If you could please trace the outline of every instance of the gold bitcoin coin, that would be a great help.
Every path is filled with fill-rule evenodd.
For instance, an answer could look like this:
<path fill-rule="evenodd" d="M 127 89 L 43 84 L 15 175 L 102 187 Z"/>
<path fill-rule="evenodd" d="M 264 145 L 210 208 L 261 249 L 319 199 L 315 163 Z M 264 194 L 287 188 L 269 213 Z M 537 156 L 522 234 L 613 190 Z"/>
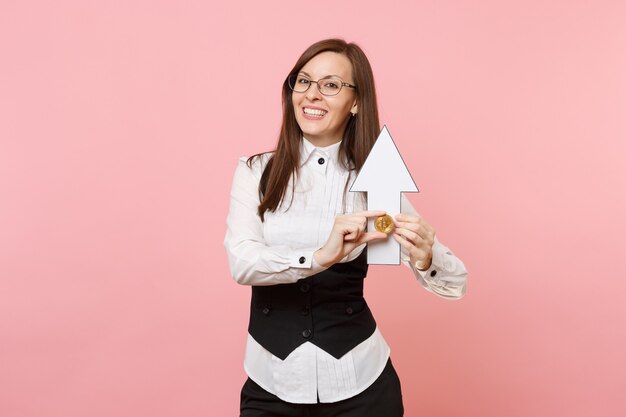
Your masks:
<path fill-rule="evenodd" d="M 388 215 L 377 217 L 374 224 L 377 231 L 382 232 L 387 234 L 393 231 L 395 227 L 394 221 L 393 221 L 392 217 Z"/>

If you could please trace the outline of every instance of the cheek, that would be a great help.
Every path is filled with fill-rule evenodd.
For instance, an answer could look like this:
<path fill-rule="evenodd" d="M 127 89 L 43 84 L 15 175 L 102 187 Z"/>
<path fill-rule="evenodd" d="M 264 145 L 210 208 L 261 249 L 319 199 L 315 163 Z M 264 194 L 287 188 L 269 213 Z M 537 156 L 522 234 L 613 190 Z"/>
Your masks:
<path fill-rule="evenodd" d="M 298 97 L 294 95 L 294 94 L 292 91 L 291 98 L 291 104 L 294 109 L 295 110 L 298 106 L 299 100 L 298 102 Z"/>
<path fill-rule="evenodd" d="M 342 106 L 342 107 L 336 109 L 334 113 L 334 118 L 339 121 L 342 122 L 350 116 L 350 107 L 346 106 Z"/>
<path fill-rule="evenodd" d="M 301 111 L 298 107 L 298 105 L 294 102 L 293 104 L 292 102 L 292 107 L 294 114 L 297 120 L 298 119 L 301 117 Z"/>
<path fill-rule="evenodd" d="M 338 102 L 336 103 L 330 103 L 329 105 L 332 111 L 334 118 L 343 119 L 344 115 L 348 113 L 349 113 L 350 107 L 349 108 L 349 103 L 343 102 Z"/>

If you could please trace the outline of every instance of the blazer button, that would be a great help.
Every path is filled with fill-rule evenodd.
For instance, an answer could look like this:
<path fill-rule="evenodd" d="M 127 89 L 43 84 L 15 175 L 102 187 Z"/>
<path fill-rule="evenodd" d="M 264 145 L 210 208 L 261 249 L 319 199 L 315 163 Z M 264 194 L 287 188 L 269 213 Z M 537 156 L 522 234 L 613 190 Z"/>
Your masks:
<path fill-rule="evenodd" d="M 301 311 L 301 314 L 304 316 L 308 316 L 310 312 L 310 311 L 308 307 L 303 307 Z"/>
<path fill-rule="evenodd" d="M 353 309 L 351 307 L 347 307 L 346 309 L 346 313 L 349 315 L 352 315 L 353 313 Z"/>
<path fill-rule="evenodd" d="M 318 160 L 318 164 L 323 165 L 325 162 L 324 158 L 319 158 Z"/>
<path fill-rule="evenodd" d="M 306 258 L 303 256 L 299 258 L 299 262 L 300 264 L 304 264 L 306 262 Z"/>
<path fill-rule="evenodd" d="M 305 282 L 300 287 L 301 292 L 305 293 L 309 291 L 310 289 L 310 284 Z"/>
<path fill-rule="evenodd" d="M 267 307 L 264 307 L 262 311 L 264 315 L 268 315 L 270 311 L 271 310 Z"/>
<path fill-rule="evenodd" d="M 430 274 L 431 277 L 434 277 L 435 276 L 437 272 L 436 270 L 432 270 Z"/>
<path fill-rule="evenodd" d="M 302 336 L 305 338 L 310 338 L 311 334 L 312 333 L 310 329 L 306 329 L 302 331 Z"/>

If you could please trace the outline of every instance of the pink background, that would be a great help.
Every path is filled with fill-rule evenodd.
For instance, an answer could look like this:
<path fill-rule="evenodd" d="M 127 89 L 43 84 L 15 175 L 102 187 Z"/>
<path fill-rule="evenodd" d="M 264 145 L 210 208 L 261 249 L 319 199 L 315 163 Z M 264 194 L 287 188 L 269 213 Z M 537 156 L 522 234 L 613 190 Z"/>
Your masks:
<path fill-rule="evenodd" d="M 626 4 L 622 1 L 419 1 L 402 3 L 370 1 L 295 2 L 109 1 L 105 2 L 1 0 L 0 15 L 0 414 L 4 417 L 235 416 L 244 375 L 242 366 L 250 290 L 230 279 L 223 243 L 230 185 L 238 157 L 273 148 L 280 123 L 280 84 L 301 52 L 314 41 L 335 35 L 360 44 L 369 56 L 376 76 L 381 114 L 422 192 L 408 195 L 420 213 L 435 227 L 438 237 L 464 261 L 470 273 L 467 298 L 446 301 L 422 290 L 405 267 L 371 267 L 366 292 L 402 380 L 407 416 L 622 416 L 626 414 L 626 310 L 625 295 L 626 171 L 623 160 L 626 150 Z"/>

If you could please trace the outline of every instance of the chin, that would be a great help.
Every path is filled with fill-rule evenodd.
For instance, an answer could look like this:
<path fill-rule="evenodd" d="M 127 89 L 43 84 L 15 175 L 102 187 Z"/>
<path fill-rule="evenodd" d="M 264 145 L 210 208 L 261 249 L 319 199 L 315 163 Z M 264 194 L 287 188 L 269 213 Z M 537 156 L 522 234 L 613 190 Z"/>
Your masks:
<path fill-rule="evenodd" d="M 308 127 L 306 123 L 300 124 L 300 129 L 306 137 L 307 133 L 309 135 L 316 135 L 323 134 L 325 130 L 324 128 L 313 127 L 309 126 Z"/>

